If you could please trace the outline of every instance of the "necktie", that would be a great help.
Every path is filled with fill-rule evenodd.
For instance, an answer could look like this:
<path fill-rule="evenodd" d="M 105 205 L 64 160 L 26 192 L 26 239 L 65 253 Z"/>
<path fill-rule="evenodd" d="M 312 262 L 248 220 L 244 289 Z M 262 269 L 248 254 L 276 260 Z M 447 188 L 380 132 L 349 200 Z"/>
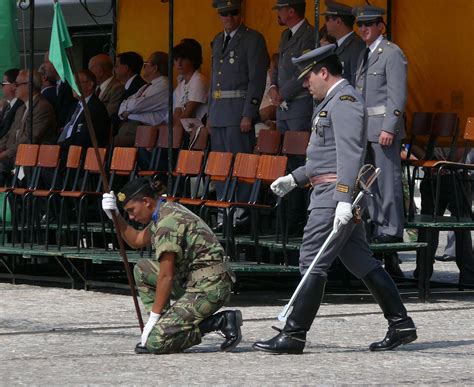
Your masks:
<path fill-rule="evenodd" d="M 222 50 L 222 52 L 224 52 L 228 44 L 231 39 L 231 38 L 230 34 L 227 34 L 225 38 L 224 44 Z"/>
<path fill-rule="evenodd" d="M 292 38 L 293 34 L 292 30 L 290 29 L 289 28 L 288 39 L 289 40 Z"/>
<path fill-rule="evenodd" d="M 3 110 L 2 114 L 0 114 L 0 122 L 1 122 L 6 118 L 8 114 L 11 109 L 11 107 L 10 103 L 7 103 L 7 104 Z"/>
<path fill-rule="evenodd" d="M 96 89 L 95 93 L 97 97 L 100 97 L 101 91 L 101 90 L 100 86 L 97 86 Z"/>
<path fill-rule="evenodd" d="M 364 67 L 367 63 L 370 52 L 370 48 L 367 47 L 365 53 L 364 52 L 364 57 L 362 66 Z"/>
<path fill-rule="evenodd" d="M 66 124 L 57 141 L 58 143 L 63 141 L 71 136 L 73 127 L 74 127 L 75 122 L 79 114 L 82 109 L 82 106 L 80 102 L 78 102 L 75 110 L 69 122 Z"/>

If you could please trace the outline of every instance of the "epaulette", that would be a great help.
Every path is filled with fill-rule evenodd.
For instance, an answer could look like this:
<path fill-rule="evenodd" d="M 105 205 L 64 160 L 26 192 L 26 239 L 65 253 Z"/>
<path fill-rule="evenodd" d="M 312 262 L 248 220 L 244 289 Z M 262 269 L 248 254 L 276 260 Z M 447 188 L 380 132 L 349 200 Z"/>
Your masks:
<path fill-rule="evenodd" d="M 341 97 L 340 95 L 340 100 L 343 101 L 347 101 L 356 102 L 357 100 L 354 96 L 350 95 L 342 95 Z"/>

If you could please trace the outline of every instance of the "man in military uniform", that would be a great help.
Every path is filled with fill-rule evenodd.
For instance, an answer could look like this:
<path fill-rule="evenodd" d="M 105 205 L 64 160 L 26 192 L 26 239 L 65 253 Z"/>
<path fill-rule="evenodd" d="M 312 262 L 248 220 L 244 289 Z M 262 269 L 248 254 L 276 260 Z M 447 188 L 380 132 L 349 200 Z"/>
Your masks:
<path fill-rule="evenodd" d="M 343 77 L 349 81 L 354 87 L 355 75 L 360 54 L 364 51 L 365 45 L 358 35 L 353 30 L 355 18 L 352 14 L 352 7 L 342 3 L 326 0 L 325 24 L 329 35 L 333 36 L 337 41 L 336 53 L 343 66 Z"/>
<path fill-rule="evenodd" d="M 291 59 L 315 48 L 314 29 L 305 18 L 306 0 L 278 0 L 273 9 L 277 10 L 279 24 L 289 27 L 282 32 L 279 48 L 279 54 L 278 67 L 272 72 L 269 93 L 273 105 L 277 107 L 276 117 L 277 121 L 277 127 L 281 132 L 290 131 L 309 131 L 313 106 L 313 102 L 310 94 L 303 86 L 303 81 L 297 79 Z M 297 188 L 288 196 L 288 216 L 287 223 L 292 225 L 292 234 L 301 235 L 306 218 L 305 193 L 303 189 Z M 304 158 L 299 156 L 290 156 L 288 162 L 288 168 L 295 169 L 304 163 Z"/>
<path fill-rule="evenodd" d="M 201 338 L 204 334 L 215 331 L 220 331 L 226 340 L 220 345 L 222 351 L 230 351 L 240 343 L 242 319 L 241 312 L 228 310 L 214 313 L 229 301 L 233 278 L 233 274 L 227 263 L 223 262 L 224 252 L 218 240 L 203 220 L 179 204 L 167 201 L 160 196 L 166 190 L 158 183 L 151 183 L 143 177 L 127 183 L 118 194 L 117 198 L 130 220 L 149 225 L 144 229 L 139 231 L 130 226 L 119 214 L 114 192 L 103 194 L 102 206 L 108 217 L 112 219 L 112 212 L 116 212 L 121 234 L 127 244 L 134 248 L 142 248 L 151 244 L 155 250 L 155 258 L 140 260 L 135 267 L 134 274 L 141 300 L 150 315 L 139 342 L 134 350 L 138 353 L 152 353 L 159 354 L 180 352 L 201 342 Z M 170 298 L 177 301 L 170 306 Z"/>
<path fill-rule="evenodd" d="M 245 26 L 242 22 L 241 9 L 241 0 L 213 0 L 212 6 L 217 9 L 220 18 L 225 30 L 216 35 L 212 42 L 211 92 L 209 98 L 208 119 L 211 130 L 211 150 L 237 153 L 253 153 L 255 138 L 254 123 L 258 116 L 258 111 L 265 88 L 267 71 L 269 63 L 268 55 L 264 37 L 258 32 Z M 237 200 L 243 202 L 248 200 L 250 192 L 246 183 L 238 186 Z M 223 184 L 216 184 L 218 197 L 222 198 L 223 190 Z"/>
<path fill-rule="evenodd" d="M 390 243 L 403 241 L 404 217 L 400 149 L 401 141 L 405 136 L 403 115 L 407 98 L 407 61 L 400 48 L 383 37 L 382 32 L 384 28 L 383 15 L 385 11 L 381 8 L 370 6 L 361 6 L 353 9 L 361 37 L 366 45 L 366 51 L 360 56 L 356 79 L 356 88 L 363 96 L 367 107 L 368 161 L 380 168 L 382 172 L 372 189 L 375 197 L 369 204 L 369 210 L 370 216 L 375 225 L 374 238 L 374 243 Z"/>
<path fill-rule="evenodd" d="M 302 353 L 305 345 L 306 335 L 315 317 L 323 297 L 328 269 L 338 255 L 346 267 L 357 277 L 362 279 L 380 306 L 390 326 L 384 340 L 370 345 L 372 351 L 389 350 L 417 339 L 415 327 L 404 306 L 393 280 L 373 257 L 368 245 L 363 224 L 353 222 L 352 203 L 359 169 L 363 164 L 366 145 L 365 108 L 360 96 L 342 76 L 342 66 L 335 53 L 335 45 L 327 45 L 305 54 L 293 61 L 299 69 L 300 78 L 305 78 L 304 84 L 316 100 L 323 101 L 314 109 L 312 133 L 308 147 L 306 164 L 286 176 L 278 178 L 270 187 L 278 196 L 284 196 L 295 187 L 311 183 L 313 187 L 309 209 L 309 218 L 306 225 L 300 252 L 300 270 L 303 275 L 334 228 L 336 235 L 322 254 L 305 282 L 280 333 L 270 340 L 257 342 L 252 346 L 257 350 L 273 353 Z"/>

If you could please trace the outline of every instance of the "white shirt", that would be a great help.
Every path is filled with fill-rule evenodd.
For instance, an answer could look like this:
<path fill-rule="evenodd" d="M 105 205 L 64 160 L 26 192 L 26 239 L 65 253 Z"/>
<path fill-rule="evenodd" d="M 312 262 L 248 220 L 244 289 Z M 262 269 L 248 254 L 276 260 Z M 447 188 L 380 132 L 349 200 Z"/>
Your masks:
<path fill-rule="evenodd" d="M 111 76 L 111 77 L 107 79 L 98 86 L 100 89 L 99 99 L 102 95 L 102 94 L 112 80 L 113 78 L 113 76 Z"/>
<path fill-rule="evenodd" d="M 380 35 L 368 48 L 370 49 L 369 58 L 376 49 L 380 43 L 383 39 L 383 35 Z"/>
<path fill-rule="evenodd" d="M 352 31 L 350 32 L 339 39 L 338 38 L 337 43 L 338 47 L 340 47 L 343 43 L 350 35 L 354 33 L 354 31 Z"/>
<path fill-rule="evenodd" d="M 9 101 L 10 108 L 12 108 L 14 104 L 15 104 L 18 99 L 15 97 L 13 99 Z"/>
<path fill-rule="evenodd" d="M 180 108 L 185 109 L 188 101 L 196 102 L 200 103 L 195 113 L 195 117 L 199 119 L 203 118 L 207 111 L 207 107 L 208 85 L 206 77 L 197 70 L 193 74 L 190 80 L 186 84 L 184 78 L 178 80 L 178 84 L 174 91 L 174 108 Z"/>
<path fill-rule="evenodd" d="M 344 81 L 344 78 L 342 78 L 329 88 L 327 92 L 325 97 L 327 97 L 333 89 L 337 87 L 337 85 Z"/>
<path fill-rule="evenodd" d="M 133 80 L 137 75 L 136 73 L 135 75 L 134 75 L 126 81 L 125 86 L 124 85 L 125 90 L 128 90 Z"/>
<path fill-rule="evenodd" d="M 138 121 L 150 125 L 158 125 L 162 123 L 167 123 L 168 119 L 168 77 L 161 76 L 152 80 L 151 83 L 143 86 L 137 92 L 121 103 L 118 113 L 119 117 L 125 112 L 129 113 L 128 118 L 129 120 Z"/>
<path fill-rule="evenodd" d="M 304 22 L 306 20 L 303 18 L 302 20 L 292 27 L 290 29 L 292 33 L 292 35 L 293 37 Z"/>

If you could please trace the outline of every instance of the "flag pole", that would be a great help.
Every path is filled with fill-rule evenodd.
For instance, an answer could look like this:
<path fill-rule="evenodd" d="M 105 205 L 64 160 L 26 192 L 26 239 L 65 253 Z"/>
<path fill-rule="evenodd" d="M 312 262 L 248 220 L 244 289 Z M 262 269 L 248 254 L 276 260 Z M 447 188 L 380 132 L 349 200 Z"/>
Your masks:
<path fill-rule="evenodd" d="M 87 126 L 96 157 L 99 170 L 105 192 L 110 192 L 110 188 L 102 160 L 100 156 L 97 139 L 93 125 L 89 108 L 88 107 L 83 94 L 81 85 L 79 81 L 72 55 L 72 50 L 70 46 L 69 48 L 66 48 L 66 54 L 80 94 L 79 98 L 82 104 Z M 127 276 L 128 282 L 131 292 L 140 328 L 142 332 L 144 325 L 135 289 L 135 282 L 131 272 L 129 263 L 125 248 L 125 244 L 121 234 L 117 216 L 113 210 L 112 212 L 112 219 L 115 229 L 119 231 L 117 234 L 117 238 L 119 246 L 120 254 L 122 258 Z M 57 0 L 52 0 L 56 3 L 57 3 Z"/>

